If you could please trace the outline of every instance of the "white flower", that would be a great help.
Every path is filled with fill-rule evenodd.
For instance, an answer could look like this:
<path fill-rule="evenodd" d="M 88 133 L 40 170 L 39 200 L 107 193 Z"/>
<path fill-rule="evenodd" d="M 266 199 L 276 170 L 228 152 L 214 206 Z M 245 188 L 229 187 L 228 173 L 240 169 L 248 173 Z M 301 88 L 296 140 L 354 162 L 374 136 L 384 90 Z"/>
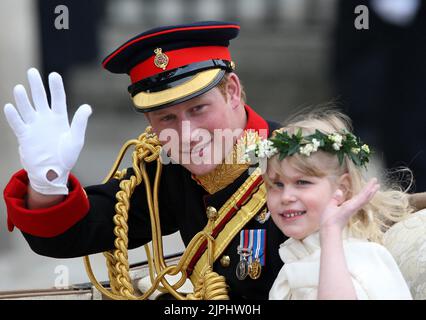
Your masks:
<path fill-rule="evenodd" d="M 314 145 L 312 144 L 307 144 L 303 147 L 300 147 L 299 151 L 301 155 L 302 154 L 306 156 L 310 156 L 310 155 L 314 150 Z"/>
<path fill-rule="evenodd" d="M 304 147 L 300 147 L 299 152 L 304 155 L 306 156 L 310 156 L 311 153 L 317 151 L 320 145 L 320 141 L 314 138 L 315 139 L 312 139 L 311 143 L 306 144 Z"/>
<path fill-rule="evenodd" d="M 251 144 L 253 145 L 248 145 L 245 150 L 246 153 L 252 152 L 256 150 L 257 149 L 257 145 L 255 144 Z"/>
<path fill-rule="evenodd" d="M 361 149 L 368 154 L 370 153 L 370 150 L 368 145 L 365 144 L 361 146 Z"/>
<path fill-rule="evenodd" d="M 332 134 L 328 135 L 328 138 L 333 142 L 334 142 L 332 146 L 334 150 L 338 151 L 342 145 L 342 141 L 343 139 L 342 135 L 335 133 L 336 134 Z"/>
<path fill-rule="evenodd" d="M 359 148 L 351 148 L 351 152 L 354 154 L 358 154 L 359 153 L 361 149 Z"/>
<path fill-rule="evenodd" d="M 313 140 L 312 138 L 312 142 L 313 148 L 312 152 L 316 152 L 317 151 L 319 146 L 320 146 L 320 141 L 314 138 Z"/>
<path fill-rule="evenodd" d="M 267 147 L 266 140 L 261 140 L 258 145 L 257 156 L 261 158 L 264 158 L 266 156 L 265 153 Z"/>
<path fill-rule="evenodd" d="M 341 145 L 340 145 L 337 143 L 333 143 L 332 148 L 333 146 L 333 149 L 337 151 L 340 150 Z"/>
<path fill-rule="evenodd" d="M 278 153 L 278 150 L 274 147 L 272 142 L 266 139 L 261 139 L 245 147 L 244 154 L 242 158 L 243 161 L 247 163 L 252 162 L 253 158 L 257 158 L 256 157 L 261 159 L 265 158 L 269 158 Z"/>
<path fill-rule="evenodd" d="M 245 163 L 251 163 L 257 149 L 257 146 L 254 142 L 253 144 L 247 145 L 243 148 L 244 153 L 241 158 L 244 164 Z"/>
<path fill-rule="evenodd" d="M 258 151 L 257 153 L 258 157 L 262 158 L 267 157 L 265 158 L 269 158 L 276 154 L 278 151 L 274 146 L 273 148 L 273 144 L 270 140 L 266 140 L 265 138 L 265 140 L 261 140 L 258 145 Z"/>
<path fill-rule="evenodd" d="M 267 157 L 270 158 L 278 153 L 278 149 L 274 147 L 273 147 L 269 149 L 266 154 Z"/>
<path fill-rule="evenodd" d="M 335 135 L 335 139 L 334 141 L 339 144 L 341 145 L 343 138 L 343 136 L 339 134 L 335 134 L 334 137 Z"/>
<path fill-rule="evenodd" d="M 249 163 L 251 159 L 250 160 L 250 156 L 246 153 L 245 153 L 242 158 L 243 163 Z"/>
<path fill-rule="evenodd" d="M 342 135 L 335 133 L 333 134 L 328 135 L 328 138 L 332 141 L 338 144 L 342 144 L 341 143 L 343 139 Z"/>

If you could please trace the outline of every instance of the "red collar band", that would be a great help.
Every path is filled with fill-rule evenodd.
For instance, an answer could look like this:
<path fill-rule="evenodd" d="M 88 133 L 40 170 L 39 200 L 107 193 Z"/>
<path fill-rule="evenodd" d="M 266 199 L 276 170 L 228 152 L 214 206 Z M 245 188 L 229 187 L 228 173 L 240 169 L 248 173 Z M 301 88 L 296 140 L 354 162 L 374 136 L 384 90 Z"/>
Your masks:
<path fill-rule="evenodd" d="M 247 114 L 247 123 L 245 129 L 246 130 L 254 130 L 261 134 L 262 138 L 266 139 L 269 135 L 269 126 L 267 122 L 258 114 L 250 107 L 247 105 L 245 105 L 245 109 Z M 265 135 L 261 133 L 266 133 L 266 137 Z"/>

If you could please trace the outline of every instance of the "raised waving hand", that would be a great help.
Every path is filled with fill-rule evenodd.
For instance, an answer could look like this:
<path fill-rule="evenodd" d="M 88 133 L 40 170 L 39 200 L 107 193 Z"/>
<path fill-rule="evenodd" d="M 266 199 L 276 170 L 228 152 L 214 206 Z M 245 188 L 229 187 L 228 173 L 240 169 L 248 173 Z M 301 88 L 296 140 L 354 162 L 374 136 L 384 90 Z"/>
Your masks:
<path fill-rule="evenodd" d="M 338 189 L 329 203 L 321 216 L 320 223 L 320 229 L 332 228 L 335 227 L 338 229 L 343 230 L 349 221 L 350 218 L 355 214 L 374 197 L 375 193 L 379 190 L 380 186 L 376 178 L 372 178 L 359 193 L 355 195 L 349 200 L 343 201 L 343 192 Z"/>
<path fill-rule="evenodd" d="M 42 194 L 51 195 L 68 194 L 67 182 L 69 174 L 76 162 L 84 144 L 85 133 L 88 119 L 92 112 L 91 107 L 85 104 L 78 108 L 70 125 L 68 117 L 65 92 L 61 76 L 57 73 L 50 73 L 49 78 L 49 86 L 51 97 L 51 106 L 49 106 L 45 89 L 40 75 L 37 69 L 32 68 L 27 71 L 33 105 L 23 85 L 17 85 L 13 90 L 16 106 L 9 103 L 5 105 L 4 110 L 7 121 L 17 137 L 19 145 L 19 153 L 22 165 L 27 172 L 32 189 Z"/>

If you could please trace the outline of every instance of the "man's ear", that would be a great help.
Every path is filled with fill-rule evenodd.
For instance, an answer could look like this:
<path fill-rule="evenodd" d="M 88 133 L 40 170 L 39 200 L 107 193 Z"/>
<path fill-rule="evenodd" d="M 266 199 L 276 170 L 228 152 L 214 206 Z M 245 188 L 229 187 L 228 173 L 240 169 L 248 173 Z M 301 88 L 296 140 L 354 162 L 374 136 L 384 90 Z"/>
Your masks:
<path fill-rule="evenodd" d="M 148 113 L 143 113 L 143 114 L 145 118 L 148 122 L 150 125 L 151 123 L 149 115 L 149 111 Z"/>
<path fill-rule="evenodd" d="M 347 173 L 346 173 L 339 177 L 338 182 L 338 189 L 340 189 L 343 193 L 343 201 L 347 200 L 350 195 L 351 189 L 351 179 L 349 174 Z"/>
<path fill-rule="evenodd" d="M 241 104 L 241 84 L 238 76 L 234 73 L 233 72 L 228 75 L 227 87 L 226 88 L 227 95 L 230 100 L 232 107 L 235 108 L 239 107 Z"/>
<path fill-rule="evenodd" d="M 159 132 L 157 132 L 156 128 L 152 126 L 152 124 L 150 114 L 148 111 L 147 113 L 143 113 L 144 116 L 147 121 L 152 128 L 153 132 L 158 136 L 159 136 Z"/>
<path fill-rule="evenodd" d="M 149 126 L 153 126 L 152 125 L 151 119 L 150 112 L 146 112 L 148 113 L 143 113 L 143 114 L 145 118 L 148 123 Z M 157 132 L 156 132 L 154 127 L 152 127 L 153 131 L 157 134 Z"/>

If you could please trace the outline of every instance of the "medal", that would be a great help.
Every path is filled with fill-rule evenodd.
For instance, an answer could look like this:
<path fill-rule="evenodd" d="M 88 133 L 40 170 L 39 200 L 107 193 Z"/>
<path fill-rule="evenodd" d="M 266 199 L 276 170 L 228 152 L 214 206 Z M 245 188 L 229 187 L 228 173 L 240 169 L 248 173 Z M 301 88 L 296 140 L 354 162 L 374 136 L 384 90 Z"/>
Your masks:
<path fill-rule="evenodd" d="M 266 237 L 266 233 L 264 229 L 256 229 L 254 230 L 241 230 L 240 235 L 240 244 L 237 249 L 237 252 L 240 256 L 240 260 L 237 265 L 236 270 L 236 275 L 239 280 L 244 280 L 248 275 L 251 279 L 255 280 L 260 278 L 261 274 L 262 268 L 265 264 L 265 256 L 264 252 Z"/>
<path fill-rule="evenodd" d="M 239 280 L 244 280 L 247 276 L 249 272 L 249 262 L 247 259 L 247 257 L 251 256 L 252 252 L 252 248 L 246 247 L 238 246 L 237 251 L 240 256 L 240 260 L 237 265 L 236 270 L 236 275 Z"/>
<path fill-rule="evenodd" d="M 236 273 L 237 279 L 242 280 L 243 280 L 247 277 L 248 273 L 249 265 L 247 260 L 245 259 L 238 261 L 238 263 L 236 269 Z"/>
<path fill-rule="evenodd" d="M 256 234 L 255 234 L 253 242 L 254 242 L 254 258 L 252 262 L 250 263 L 249 268 L 249 275 L 251 279 L 255 280 L 259 278 L 261 274 L 262 265 L 261 265 L 259 257 L 265 255 L 263 254 L 264 242 L 264 236 L 262 236 L 262 230 L 258 229 L 260 230 L 255 230 Z"/>
<path fill-rule="evenodd" d="M 261 274 L 261 268 L 262 268 L 258 258 L 257 258 L 249 265 L 248 269 L 248 273 L 251 279 L 255 280 L 259 278 Z"/>

